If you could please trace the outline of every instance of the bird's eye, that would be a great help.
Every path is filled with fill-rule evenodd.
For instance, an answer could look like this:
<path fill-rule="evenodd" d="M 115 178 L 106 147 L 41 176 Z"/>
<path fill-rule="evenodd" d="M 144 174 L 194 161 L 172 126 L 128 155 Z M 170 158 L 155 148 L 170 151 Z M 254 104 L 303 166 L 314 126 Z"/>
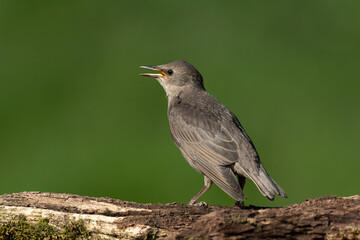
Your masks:
<path fill-rule="evenodd" d="M 168 75 L 172 75 L 173 73 L 173 69 L 172 71 L 171 69 L 167 71 Z"/>

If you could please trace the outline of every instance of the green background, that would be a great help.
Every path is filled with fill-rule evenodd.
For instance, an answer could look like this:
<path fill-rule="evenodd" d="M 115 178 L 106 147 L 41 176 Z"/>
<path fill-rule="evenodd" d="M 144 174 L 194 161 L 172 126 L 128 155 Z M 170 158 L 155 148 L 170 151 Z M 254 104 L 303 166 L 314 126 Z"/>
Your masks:
<path fill-rule="evenodd" d="M 255 144 L 265 167 L 270 174 L 288 194 L 288 199 L 277 198 L 272 203 L 261 195 L 252 182 L 247 182 L 245 189 L 248 205 L 278 206 L 301 202 L 305 199 L 325 195 L 347 196 L 359 194 L 360 100 L 360 1 L 87 1 L 0 1 L 0 194 L 28 191 L 62 192 L 93 196 L 106 196 L 131 201 L 158 203 L 177 202 L 186 203 L 203 187 L 203 177 L 188 165 L 171 139 L 167 119 L 167 102 L 163 89 L 154 79 L 137 76 L 144 71 L 138 66 L 163 64 L 178 59 L 184 59 L 191 63 L 203 74 L 206 89 L 236 114 Z M 215 185 L 200 199 L 211 204 L 231 205 L 235 202 Z"/>

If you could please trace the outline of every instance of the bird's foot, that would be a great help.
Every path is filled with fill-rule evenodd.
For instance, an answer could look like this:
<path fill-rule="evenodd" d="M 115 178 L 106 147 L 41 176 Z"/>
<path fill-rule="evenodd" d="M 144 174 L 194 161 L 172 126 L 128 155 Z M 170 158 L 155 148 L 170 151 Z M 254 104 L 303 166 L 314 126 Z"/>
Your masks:
<path fill-rule="evenodd" d="M 245 205 L 244 201 L 236 201 L 235 204 L 235 206 L 237 206 L 242 209 L 246 206 Z"/>
<path fill-rule="evenodd" d="M 206 202 L 202 201 L 201 201 L 197 203 L 193 202 L 195 203 L 189 202 L 188 205 L 191 206 L 208 206 L 208 204 Z"/>

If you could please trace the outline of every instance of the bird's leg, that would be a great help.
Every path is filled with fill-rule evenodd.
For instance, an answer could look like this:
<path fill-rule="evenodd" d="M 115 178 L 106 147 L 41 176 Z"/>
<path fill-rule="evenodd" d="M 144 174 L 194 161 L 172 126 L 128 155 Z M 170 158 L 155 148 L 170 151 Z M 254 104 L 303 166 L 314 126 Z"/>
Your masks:
<path fill-rule="evenodd" d="M 244 185 L 245 185 L 246 178 L 238 175 L 238 181 L 240 186 L 242 190 L 244 189 Z M 243 208 L 245 205 L 244 201 L 237 201 L 236 200 L 235 205 L 241 208 Z"/>
<path fill-rule="evenodd" d="M 188 204 L 189 205 L 194 205 L 196 201 L 200 198 L 200 196 L 208 190 L 209 190 L 212 184 L 212 182 L 208 177 L 204 176 L 204 182 L 205 186 L 192 198 Z"/>
<path fill-rule="evenodd" d="M 238 176 L 238 181 L 242 190 L 244 189 L 244 185 L 245 185 L 246 178 L 241 176 Z"/>
<path fill-rule="evenodd" d="M 240 201 L 236 201 L 234 205 L 240 208 L 244 208 L 245 204 L 244 205 L 244 201 L 238 200 Z"/>

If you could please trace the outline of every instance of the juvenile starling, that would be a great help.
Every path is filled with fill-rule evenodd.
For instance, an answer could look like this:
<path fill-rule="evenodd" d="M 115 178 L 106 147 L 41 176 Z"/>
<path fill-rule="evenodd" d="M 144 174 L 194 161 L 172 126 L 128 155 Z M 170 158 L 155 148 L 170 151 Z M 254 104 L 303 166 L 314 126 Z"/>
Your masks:
<path fill-rule="evenodd" d="M 172 138 L 189 164 L 197 171 L 204 175 L 205 186 L 190 200 L 189 205 L 195 204 L 199 197 L 210 188 L 213 182 L 239 203 L 245 200 L 243 190 L 246 178 L 252 180 L 263 195 L 272 201 L 276 194 L 287 198 L 285 193 L 268 174 L 262 164 L 253 143 L 234 114 L 205 90 L 201 74 L 190 64 L 183 60 L 179 60 L 167 64 L 155 66 L 140 66 L 144 68 L 153 70 L 159 73 L 139 75 L 155 78 L 164 87 L 168 100 L 168 117 Z"/>

